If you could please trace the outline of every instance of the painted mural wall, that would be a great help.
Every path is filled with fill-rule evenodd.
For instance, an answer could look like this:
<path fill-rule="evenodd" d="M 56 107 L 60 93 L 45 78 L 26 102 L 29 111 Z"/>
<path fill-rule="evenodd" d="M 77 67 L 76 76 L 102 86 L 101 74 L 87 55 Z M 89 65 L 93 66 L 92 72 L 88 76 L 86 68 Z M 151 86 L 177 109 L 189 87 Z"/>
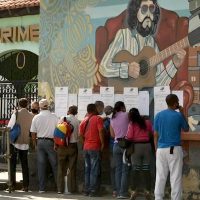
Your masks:
<path fill-rule="evenodd" d="M 46 0 L 41 0 L 40 25 L 40 40 L 39 79 L 40 83 L 39 94 L 54 101 L 54 86 L 69 86 L 69 93 L 78 93 L 78 89 L 92 87 L 95 93 L 99 91 L 99 86 L 115 86 L 115 93 L 121 93 L 124 87 L 130 86 L 133 87 L 145 88 L 150 91 L 155 86 L 170 85 L 171 89 L 184 90 L 184 103 L 185 110 L 190 120 L 191 126 L 193 131 L 199 131 L 200 93 L 200 59 L 199 34 L 198 33 L 200 25 L 199 18 L 200 6 L 197 0 L 190 1 L 184 0 L 160 0 L 156 3 L 149 1 L 128 6 L 129 0 L 56 0 L 52 1 Z M 142 47 L 148 46 L 147 50 Z"/>

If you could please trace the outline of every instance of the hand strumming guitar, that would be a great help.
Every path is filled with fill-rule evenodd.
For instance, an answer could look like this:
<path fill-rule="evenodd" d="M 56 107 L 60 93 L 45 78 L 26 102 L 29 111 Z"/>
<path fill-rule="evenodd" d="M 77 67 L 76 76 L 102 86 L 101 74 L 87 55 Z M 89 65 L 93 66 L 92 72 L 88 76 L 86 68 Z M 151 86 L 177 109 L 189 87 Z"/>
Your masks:
<path fill-rule="evenodd" d="M 129 72 L 128 73 L 130 77 L 135 78 L 135 79 L 139 77 L 140 67 L 140 65 L 138 63 L 134 62 L 133 62 L 129 64 Z"/>
<path fill-rule="evenodd" d="M 182 49 L 178 49 L 180 50 L 177 50 L 176 54 L 174 55 L 172 61 L 173 59 L 173 62 L 177 69 L 178 68 L 179 68 L 183 62 L 186 54 L 186 51 Z"/>

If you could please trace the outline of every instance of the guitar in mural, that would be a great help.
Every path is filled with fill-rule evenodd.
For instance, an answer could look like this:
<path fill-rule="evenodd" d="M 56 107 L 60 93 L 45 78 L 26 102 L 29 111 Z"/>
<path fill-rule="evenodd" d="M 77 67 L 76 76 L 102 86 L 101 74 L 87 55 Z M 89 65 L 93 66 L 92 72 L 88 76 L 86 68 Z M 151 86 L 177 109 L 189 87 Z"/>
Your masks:
<path fill-rule="evenodd" d="M 113 57 L 112 62 L 121 64 L 122 63 L 130 63 L 135 62 L 139 64 L 140 66 L 140 70 L 139 77 L 135 79 L 135 78 L 130 77 L 122 79 L 116 78 L 109 78 L 108 82 L 110 87 L 111 86 L 116 86 L 118 91 L 123 91 L 123 87 L 136 87 L 140 88 L 147 87 L 151 87 L 155 86 L 155 78 L 156 68 L 155 66 L 170 56 L 174 55 L 177 51 L 179 49 L 184 49 L 200 42 L 200 37 L 198 37 L 200 34 L 200 27 L 197 27 L 199 28 L 195 30 L 195 33 L 193 32 L 186 37 L 165 49 L 160 52 L 156 54 L 154 48 L 146 46 L 142 50 L 137 56 L 133 56 L 130 52 L 126 50 L 122 50 L 120 51 Z M 127 69 L 128 71 L 128 66 Z"/>

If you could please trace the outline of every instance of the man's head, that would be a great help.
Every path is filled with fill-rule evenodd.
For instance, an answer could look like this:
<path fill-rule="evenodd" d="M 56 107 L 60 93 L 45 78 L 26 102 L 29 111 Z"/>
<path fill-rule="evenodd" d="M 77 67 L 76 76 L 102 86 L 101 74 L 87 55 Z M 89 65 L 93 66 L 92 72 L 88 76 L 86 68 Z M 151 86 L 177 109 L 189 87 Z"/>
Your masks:
<path fill-rule="evenodd" d="M 23 98 L 19 99 L 19 104 L 20 108 L 27 108 L 28 104 L 28 100 L 26 98 Z"/>
<path fill-rule="evenodd" d="M 41 99 L 39 102 L 39 106 L 41 110 L 48 110 L 49 106 L 49 104 L 47 100 L 48 99 Z"/>
<path fill-rule="evenodd" d="M 95 103 L 97 110 L 97 111 L 99 115 L 103 114 L 104 108 L 104 103 L 101 101 L 96 101 Z"/>
<path fill-rule="evenodd" d="M 78 107 L 74 105 L 72 106 L 70 106 L 68 110 L 68 114 L 75 115 L 78 113 Z"/>
<path fill-rule="evenodd" d="M 173 94 L 169 94 L 166 98 L 166 102 L 169 108 L 170 108 L 175 110 L 179 108 L 179 100 L 177 96 L 178 95 Z"/>
<path fill-rule="evenodd" d="M 97 115 L 98 113 L 96 107 L 96 105 L 94 104 L 88 104 L 87 109 L 88 114 L 93 114 Z"/>
<path fill-rule="evenodd" d="M 157 24 L 159 20 L 160 15 L 160 11 L 158 6 L 157 4 L 157 0 L 130 0 L 128 7 L 128 17 L 127 22 L 130 29 L 132 30 L 136 29 L 138 33 L 144 37 L 149 36 L 147 35 L 152 35 L 155 33 Z"/>
<path fill-rule="evenodd" d="M 112 114 L 113 110 L 113 107 L 111 106 L 106 106 L 104 109 L 104 111 L 106 115 L 107 116 L 111 114 Z"/>
<path fill-rule="evenodd" d="M 31 110 L 33 114 L 38 114 L 39 112 L 39 102 L 35 101 L 31 103 Z"/>

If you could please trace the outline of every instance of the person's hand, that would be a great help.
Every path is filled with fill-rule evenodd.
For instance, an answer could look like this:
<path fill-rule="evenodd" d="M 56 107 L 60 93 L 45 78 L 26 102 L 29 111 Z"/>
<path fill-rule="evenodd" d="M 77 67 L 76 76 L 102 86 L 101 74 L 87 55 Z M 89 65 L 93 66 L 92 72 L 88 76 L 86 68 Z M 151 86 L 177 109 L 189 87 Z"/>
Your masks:
<path fill-rule="evenodd" d="M 134 62 L 133 62 L 129 64 L 129 72 L 128 72 L 130 77 L 135 78 L 135 79 L 139 77 L 140 67 L 140 65 L 138 63 Z"/>
<path fill-rule="evenodd" d="M 104 149 L 104 144 L 101 144 L 101 153 Z"/>
<path fill-rule="evenodd" d="M 58 147 L 59 146 L 54 143 L 54 151 L 57 151 Z"/>
<path fill-rule="evenodd" d="M 184 108 L 182 106 L 178 106 L 180 107 L 178 108 L 181 113 L 184 113 Z"/>
<path fill-rule="evenodd" d="M 177 50 L 177 51 L 173 57 L 173 60 L 172 58 L 174 65 L 177 67 L 175 68 L 179 68 L 183 62 L 186 54 L 186 51 L 182 49 L 181 49 Z"/>

